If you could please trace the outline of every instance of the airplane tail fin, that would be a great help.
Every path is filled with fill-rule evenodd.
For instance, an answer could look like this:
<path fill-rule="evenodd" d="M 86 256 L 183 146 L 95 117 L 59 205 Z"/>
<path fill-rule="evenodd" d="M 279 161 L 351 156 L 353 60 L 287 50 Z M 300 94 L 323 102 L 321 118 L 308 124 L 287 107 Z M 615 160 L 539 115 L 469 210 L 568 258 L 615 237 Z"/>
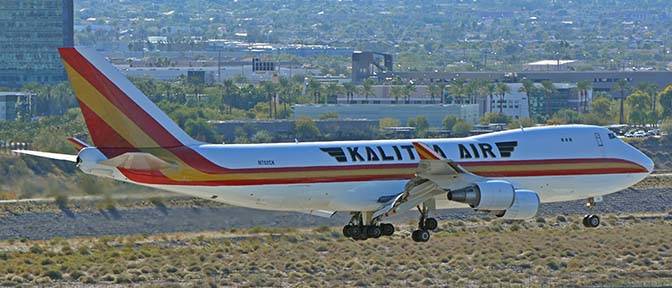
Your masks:
<path fill-rule="evenodd" d="M 74 92 L 77 98 L 94 146 L 101 148 L 120 148 L 127 151 L 138 150 L 142 148 L 169 148 L 195 145 L 200 143 L 189 136 L 125 77 L 108 61 L 92 49 L 80 47 L 58 48 Z"/>

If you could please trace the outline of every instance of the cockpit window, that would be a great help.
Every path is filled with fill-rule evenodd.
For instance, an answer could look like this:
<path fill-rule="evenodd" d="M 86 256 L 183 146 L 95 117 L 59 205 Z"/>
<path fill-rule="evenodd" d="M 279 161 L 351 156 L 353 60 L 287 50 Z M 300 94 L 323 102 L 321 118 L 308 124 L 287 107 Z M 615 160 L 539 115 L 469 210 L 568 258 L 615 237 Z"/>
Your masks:
<path fill-rule="evenodd" d="M 611 139 L 615 139 L 618 137 L 613 133 L 608 133 L 608 138 Z"/>

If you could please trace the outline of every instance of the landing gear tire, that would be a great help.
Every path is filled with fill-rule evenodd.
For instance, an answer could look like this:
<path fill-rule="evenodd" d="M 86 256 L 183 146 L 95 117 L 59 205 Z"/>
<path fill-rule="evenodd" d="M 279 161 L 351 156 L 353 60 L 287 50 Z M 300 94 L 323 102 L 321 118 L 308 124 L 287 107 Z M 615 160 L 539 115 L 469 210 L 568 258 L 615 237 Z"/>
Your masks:
<path fill-rule="evenodd" d="M 601 222 L 599 216 L 595 215 L 585 215 L 583 219 L 583 225 L 586 227 L 591 228 L 595 228 L 599 226 Z"/>
<path fill-rule="evenodd" d="M 430 235 L 429 231 L 425 230 L 415 230 L 414 232 L 413 230 L 412 237 L 413 241 L 418 242 L 426 242 L 429 240 L 430 236 Z"/>
<path fill-rule="evenodd" d="M 343 227 L 343 232 L 342 230 L 344 237 L 349 238 L 353 236 L 350 234 L 350 230 L 352 227 L 352 225 L 347 225 Z"/>
<path fill-rule="evenodd" d="M 366 235 L 371 238 L 379 238 L 381 235 L 382 237 L 382 230 L 380 226 L 376 225 L 369 225 L 364 227 L 366 227 Z"/>
<path fill-rule="evenodd" d="M 394 234 L 395 230 L 394 226 L 392 224 L 386 223 L 382 223 L 384 224 L 380 224 L 380 226 L 382 231 L 382 235 L 385 236 L 390 236 Z"/>
<path fill-rule="evenodd" d="M 426 218 L 424 222 L 423 228 L 427 230 L 434 230 L 438 227 L 438 223 L 436 219 L 434 218 Z"/>
<path fill-rule="evenodd" d="M 345 227 L 347 227 L 350 226 L 348 230 L 349 230 L 348 234 L 350 235 L 347 237 L 352 237 L 353 239 L 357 239 L 363 234 L 362 231 L 361 227 L 354 225 L 349 225 Z"/>

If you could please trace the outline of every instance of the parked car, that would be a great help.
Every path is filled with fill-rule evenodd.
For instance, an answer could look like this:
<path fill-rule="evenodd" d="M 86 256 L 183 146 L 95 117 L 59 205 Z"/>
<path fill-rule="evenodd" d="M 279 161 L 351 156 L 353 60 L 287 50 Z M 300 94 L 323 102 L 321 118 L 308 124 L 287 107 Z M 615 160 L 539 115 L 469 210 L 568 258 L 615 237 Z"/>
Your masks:
<path fill-rule="evenodd" d="M 647 133 L 646 132 L 642 130 L 639 130 L 634 133 L 633 132 L 633 137 L 637 137 L 639 138 L 643 137 L 647 137 Z"/>

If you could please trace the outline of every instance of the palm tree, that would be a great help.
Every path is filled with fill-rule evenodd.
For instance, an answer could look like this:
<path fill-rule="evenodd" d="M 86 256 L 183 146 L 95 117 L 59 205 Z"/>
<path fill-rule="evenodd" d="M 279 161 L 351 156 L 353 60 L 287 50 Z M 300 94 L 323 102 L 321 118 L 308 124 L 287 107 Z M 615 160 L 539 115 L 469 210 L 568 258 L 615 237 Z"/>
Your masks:
<path fill-rule="evenodd" d="M 536 90 L 536 88 L 533 81 L 528 79 L 524 79 L 521 83 L 522 85 L 518 90 L 518 92 L 523 92 L 526 94 L 527 102 L 527 106 L 528 112 L 530 116 L 532 115 L 531 106 L 531 96 Z"/>
<path fill-rule="evenodd" d="M 368 78 L 364 80 L 362 84 L 362 90 L 365 97 L 365 100 L 368 105 L 368 98 L 373 95 L 373 86 L 374 82 L 372 79 Z"/>
<path fill-rule="evenodd" d="M 322 91 L 321 83 L 314 80 L 315 79 L 310 78 L 307 87 L 308 85 L 307 89 L 310 90 L 313 96 L 313 103 L 317 105 L 320 101 L 321 97 L 321 89 Z"/>
<path fill-rule="evenodd" d="M 465 95 L 465 81 L 462 79 L 454 79 L 453 81 L 452 79 L 449 89 L 449 93 L 455 98 L 454 102 L 456 102 L 459 104 L 463 104 L 463 98 Z"/>
<path fill-rule="evenodd" d="M 503 115 L 503 106 L 505 95 L 506 94 L 511 92 L 511 88 L 507 85 L 505 83 L 499 82 L 496 85 L 496 94 L 500 95 L 499 104 L 499 113 Z"/>
<path fill-rule="evenodd" d="M 327 101 L 328 103 L 328 98 L 329 96 L 333 97 L 337 97 L 337 95 L 342 92 L 341 90 L 341 86 L 337 84 L 339 83 L 334 82 L 330 82 L 332 83 L 327 84 L 325 90 L 326 93 L 328 97 L 325 100 L 325 105 Z"/>
<path fill-rule="evenodd" d="M 472 80 L 467 83 L 465 89 L 466 89 L 466 93 L 469 99 L 469 103 L 472 104 L 476 102 L 476 98 L 478 93 L 479 93 L 480 81 L 478 80 Z"/>
<path fill-rule="evenodd" d="M 541 88 L 542 92 L 544 95 L 544 104 L 546 115 L 550 116 L 552 111 L 551 99 L 552 94 L 557 92 L 557 90 L 553 84 L 550 80 L 545 80 L 541 82 L 542 87 Z"/>
<path fill-rule="evenodd" d="M 490 82 L 484 82 L 482 86 L 480 88 L 480 92 L 482 92 L 478 94 L 486 95 L 490 98 L 487 100 L 488 106 L 492 107 L 491 106 L 492 100 L 494 99 L 494 95 L 496 91 L 496 86 L 494 83 Z M 486 105 L 483 105 L 483 109 L 485 109 Z M 485 103 L 479 103 L 479 105 L 480 105 Z"/>
<path fill-rule="evenodd" d="M 579 107 L 577 109 L 580 115 L 583 112 L 587 112 L 587 96 L 588 90 L 592 88 L 592 83 L 586 80 L 582 80 L 577 83 L 577 89 L 579 93 Z"/>
<path fill-rule="evenodd" d="M 440 94 L 441 98 L 441 104 L 445 104 L 445 89 L 447 85 L 443 82 L 437 85 L 438 88 L 437 88 Z"/>
<path fill-rule="evenodd" d="M 415 84 L 411 81 L 410 81 L 403 87 L 403 91 L 405 96 L 405 102 L 406 104 L 410 104 L 410 98 L 412 93 L 415 92 Z"/>
<path fill-rule="evenodd" d="M 393 96 L 394 100 L 394 104 L 398 104 L 398 100 L 401 95 L 403 94 L 403 90 L 402 86 L 399 86 L 395 85 L 391 87 L 391 95 Z"/>
<path fill-rule="evenodd" d="M 346 103 L 351 104 L 353 98 L 357 87 L 351 82 L 344 82 L 342 85 L 344 90 L 346 94 Z"/>
<path fill-rule="evenodd" d="M 427 87 L 427 89 L 429 92 L 431 99 L 431 100 L 434 105 L 436 96 L 440 94 L 441 90 L 440 92 L 439 86 L 434 83 L 430 83 Z"/>
<path fill-rule="evenodd" d="M 266 96 L 268 100 L 269 104 L 269 119 L 274 119 L 273 103 L 274 101 L 276 90 L 275 84 L 269 81 L 263 81 L 265 82 L 260 82 L 260 89 Z"/>
<path fill-rule="evenodd" d="M 614 90 L 620 91 L 620 103 L 619 120 L 619 124 L 624 124 L 624 103 L 626 96 L 625 97 L 625 92 L 630 89 L 628 85 L 628 81 L 624 79 L 619 79 L 612 87 L 611 89 Z"/>
<path fill-rule="evenodd" d="M 237 97 L 238 91 L 239 90 L 237 86 L 233 80 L 231 79 L 226 79 L 221 82 L 222 94 L 221 105 L 222 109 L 222 111 L 225 106 L 225 103 L 228 102 L 229 113 L 232 113 L 232 108 Z M 227 102 L 226 100 L 227 98 L 231 99 Z"/>
<path fill-rule="evenodd" d="M 657 99 L 658 89 L 657 85 L 649 82 L 640 82 L 637 84 L 635 89 L 643 92 L 652 98 L 651 113 L 651 119 L 654 125 L 657 123 L 657 117 L 656 113 Z"/>

